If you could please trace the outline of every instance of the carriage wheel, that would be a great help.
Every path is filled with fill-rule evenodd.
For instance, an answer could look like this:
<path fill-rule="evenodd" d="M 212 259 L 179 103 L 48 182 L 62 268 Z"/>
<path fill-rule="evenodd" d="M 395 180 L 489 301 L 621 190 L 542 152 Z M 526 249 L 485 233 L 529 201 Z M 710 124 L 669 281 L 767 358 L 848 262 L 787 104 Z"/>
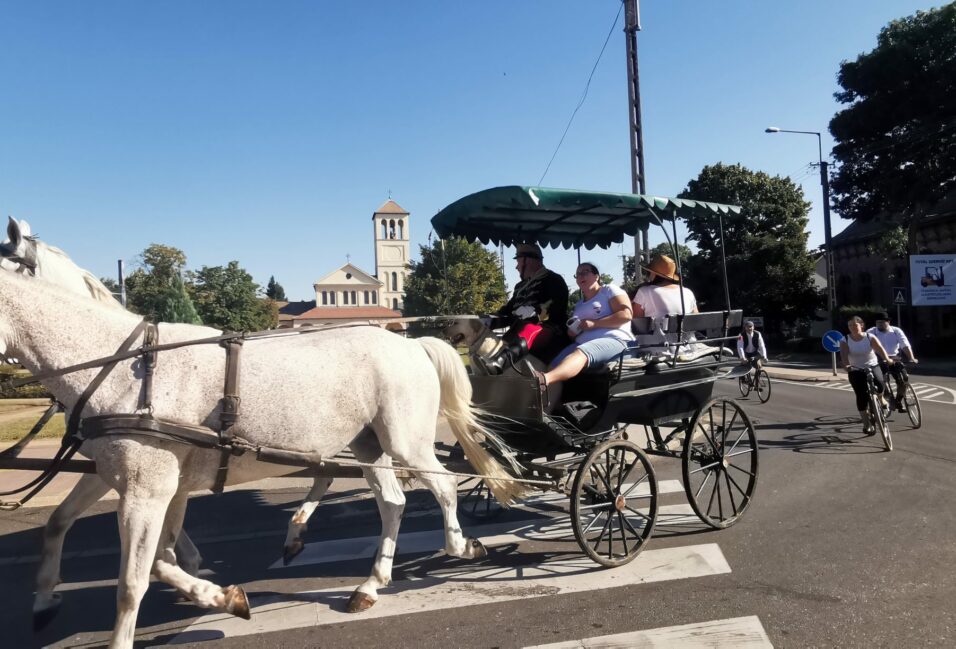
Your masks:
<path fill-rule="evenodd" d="M 739 377 L 738 382 L 738 388 L 742 397 L 747 397 L 751 390 L 751 384 L 749 380 L 749 374 Z"/>
<path fill-rule="evenodd" d="M 692 508 L 702 521 L 714 528 L 725 528 L 735 523 L 752 502 L 758 475 L 758 445 L 753 425 L 744 411 L 737 403 L 728 399 L 716 398 L 705 403 L 695 416 L 685 436 L 682 463 L 685 491 Z"/>
<path fill-rule="evenodd" d="M 906 410 L 908 416 L 914 429 L 920 428 L 921 424 L 921 407 L 917 396 L 912 386 L 908 383 L 906 383 L 903 396 L 903 404 Z"/>
<path fill-rule="evenodd" d="M 500 505 L 492 494 L 485 481 L 479 478 L 466 478 L 458 483 L 458 513 L 469 520 L 476 521 L 484 521 L 496 518 L 504 512 L 504 508 Z"/>
<path fill-rule="evenodd" d="M 761 403 L 765 403 L 769 400 L 771 393 L 771 384 L 768 373 L 763 370 L 759 370 L 755 377 L 754 384 L 757 395 Z"/>
<path fill-rule="evenodd" d="M 603 566 L 611 567 L 623 565 L 633 560 L 641 551 L 652 534 L 658 507 L 658 488 L 655 474 L 648 458 L 635 443 L 621 439 L 614 439 L 595 447 L 580 466 L 574 480 L 571 498 L 572 527 L 578 544 L 591 559 Z"/>

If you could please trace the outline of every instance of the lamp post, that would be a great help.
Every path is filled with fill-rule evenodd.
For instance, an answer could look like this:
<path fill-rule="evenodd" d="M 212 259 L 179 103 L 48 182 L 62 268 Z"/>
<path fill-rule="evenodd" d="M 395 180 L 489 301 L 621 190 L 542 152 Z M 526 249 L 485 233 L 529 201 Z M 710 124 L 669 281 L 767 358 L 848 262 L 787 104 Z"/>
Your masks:
<path fill-rule="evenodd" d="M 765 133 L 790 133 L 815 135 L 818 139 L 818 158 L 820 170 L 823 198 L 824 234 L 825 286 L 827 297 L 827 309 L 829 316 L 829 324 L 831 329 L 836 329 L 835 316 L 835 282 L 833 276 L 833 267 L 831 249 L 831 232 L 830 199 L 828 164 L 822 157 L 822 137 L 820 132 L 782 129 L 777 127 L 767 127 Z M 836 377 L 836 354 L 833 353 L 833 373 Z"/>

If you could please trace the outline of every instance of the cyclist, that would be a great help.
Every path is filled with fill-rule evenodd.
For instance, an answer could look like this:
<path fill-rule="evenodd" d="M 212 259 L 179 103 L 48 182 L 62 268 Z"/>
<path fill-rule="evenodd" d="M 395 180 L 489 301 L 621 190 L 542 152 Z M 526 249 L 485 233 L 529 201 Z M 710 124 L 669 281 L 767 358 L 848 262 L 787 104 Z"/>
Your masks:
<path fill-rule="evenodd" d="M 763 362 L 767 362 L 767 356 L 765 344 L 762 336 L 759 332 L 755 330 L 754 323 L 748 320 L 744 324 L 743 330 L 737 339 L 737 352 L 742 364 L 750 364 L 760 370 Z"/>
<path fill-rule="evenodd" d="M 902 329 L 891 324 L 890 318 L 887 312 L 880 312 L 876 318 L 876 326 L 868 329 L 867 333 L 875 336 L 880 342 L 889 356 L 912 363 L 918 363 L 908 339 Z M 900 412 L 904 412 L 903 398 L 904 384 L 903 375 L 904 367 L 902 363 L 897 362 L 890 366 L 886 366 L 880 361 L 880 366 L 885 375 L 888 371 L 893 377 L 897 386 L 896 397 L 896 403 Z"/>
<path fill-rule="evenodd" d="M 849 335 L 840 342 L 841 360 L 848 373 L 848 378 L 855 394 L 857 407 L 864 427 L 864 433 L 874 433 L 875 428 L 867 411 L 869 398 L 866 374 L 866 369 L 871 369 L 881 401 L 884 388 L 884 380 L 877 356 L 881 357 L 889 366 L 893 363 L 877 337 L 864 331 L 864 321 L 860 316 L 854 316 L 848 322 Z"/>

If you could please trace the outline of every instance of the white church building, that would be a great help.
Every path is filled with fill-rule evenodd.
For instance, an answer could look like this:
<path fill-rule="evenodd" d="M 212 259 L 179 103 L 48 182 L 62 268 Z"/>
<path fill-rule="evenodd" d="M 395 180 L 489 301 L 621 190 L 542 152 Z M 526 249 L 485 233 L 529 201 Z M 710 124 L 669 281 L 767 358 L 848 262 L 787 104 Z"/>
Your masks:
<path fill-rule="evenodd" d="M 379 321 L 401 318 L 410 251 L 409 230 L 409 213 L 390 198 L 372 214 L 376 272 L 373 276 L 350 262 L 326 275 L 314 283 L 315 298 L 314 307 L 297 314 L 291 313 L 292 309 L 280 308 L 280 326 L 295 327 L 305 325 L 330 324 L 374 320 Z M 402 328 L 397 321 L 394 326 L 386 324 L 389 328 Z"/>

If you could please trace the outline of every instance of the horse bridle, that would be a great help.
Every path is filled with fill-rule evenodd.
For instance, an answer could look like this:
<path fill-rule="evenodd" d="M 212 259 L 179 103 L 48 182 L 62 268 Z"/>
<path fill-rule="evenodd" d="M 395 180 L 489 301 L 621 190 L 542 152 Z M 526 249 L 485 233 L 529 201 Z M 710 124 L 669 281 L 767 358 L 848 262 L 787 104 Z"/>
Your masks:
<path fill-rule="evenodd" d="M 24 248 L 23 254 L 18 254 L 16 248 L 7 243 L 0 243 L 0 257 L 20 265 L 14 272 L 19 273 L 28 273 L 35 276 L 38 263 L 37 246 L 37 242 L 35 236 L 28 236 L 23 238 Z"/>

